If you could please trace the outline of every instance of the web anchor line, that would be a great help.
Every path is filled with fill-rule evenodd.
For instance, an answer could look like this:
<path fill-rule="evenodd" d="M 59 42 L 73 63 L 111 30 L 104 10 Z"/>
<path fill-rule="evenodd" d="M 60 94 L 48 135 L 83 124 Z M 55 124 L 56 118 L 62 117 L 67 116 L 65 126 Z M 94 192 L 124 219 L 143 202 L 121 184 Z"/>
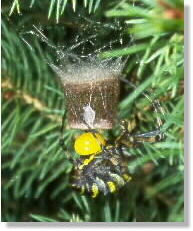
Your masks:
<path fill-rule="evenodd" d="M 151 104 L 153 108 L 156 115 L 156 121 L 157 123 L 156 130 L 149 132 L 138 135 L 140 137 L 149 137 L 154 135 L 159 137 L 159 140 L 161 140 L 165 138 L 164 132 L 162 126 L 163 128 L 163 122 L 159 114 L 160 114 L 164 117 L 165 117 L 165 113 L 164 109 L 161 105 L 159 101 L 160 100 L 153 100 L 147 91 L 143 92 L 140 94 L 143 95 Z M 120 80 L 125 83 L 127 84 L 134 89 L 137 90 L 137 87 L 132 83 L 128 80 L 122 77 L 120 77 Z"/>

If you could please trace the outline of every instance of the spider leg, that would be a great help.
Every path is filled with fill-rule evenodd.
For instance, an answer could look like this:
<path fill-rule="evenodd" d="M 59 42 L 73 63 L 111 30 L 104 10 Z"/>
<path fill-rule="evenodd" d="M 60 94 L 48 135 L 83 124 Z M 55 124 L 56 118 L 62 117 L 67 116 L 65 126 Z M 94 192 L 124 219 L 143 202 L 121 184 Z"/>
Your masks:
<path fill-rule="evenodd" d="M 137 142 L 154 142 L 162 140 L 164 138 L 164 134 L 158 129 L 159 130 L 156 130 L 140 134 L 136 134 L 132 136 L 135 140 Z"/>
<path fill-rule="evenodd" d="M 108 146 L 104 153 L 101 157 L 101 161 L 102 159 L 108 162 L 104 165 L 110 167 L 105 175 L 106 176 L 106 180 L 108 183 L 108 187 L 111 193 L 112 192 L 118 191 L 116 190 L 121 187 L 131 180 L 131 176 L 126 172 L 128 172 L 127 165 L 128 162 L 127 159 L 122 156 L 122 151 L 118 149 L 120 148 L 115 148 L 111 146 L 110 145 L 108 149 Z"/>
<path fill-rule="evenodd" d="M 146 90 L 145 92 L 141 93 L 151 104 L 154 110 L 154 112 L 156 115 L 156 120 L 157 126 L 156 126 L 158 130 L 161 130 L 161 128 L 163 124 L 162 118 L 163 120 L 165 117 L 165 111 L 163 107 L 161 106 L 159 101 L 155 99 L 152 99 L 150 95 Z M 127 84 L 127 85 L 135 90 L 137 90 L 137 87 L 132 83 L 126 79 L 125 78 L 121 78 L 121 80 Z M 128 129 L 129 132 L 129 124 L 127 124 L 127 128 L 125 129 Z M 125 125 L 122 126 L 125 128 Z M 163 137 L 163 134 L 162 135 Z"/>
<path fill-rule="evenodd" d="M 117 138 L 115 142 L 116 146 L 118 146 L 121 144 L 122 144 L 128 147 L 134 147 L 138 144 L 147 142 L 152 143 L 162 140 L 164 137 L 164 135 L 161 130 L 159 126 L 157 130 L 156 130 L 140 134 L 133 134 L 129 132 L 129 122 L 125 120 L 124 119 L 121 123 L 122 134 Z"/>
<path fill-rule="evenodd" d="M 69 154 L 67 149 L 65 148 L 64 143 L 63 132 L 64 134 L 64 125 L 66 116 L 66 112 L 65 111 L 62 117 L 62 122 L 60 130 L 59 145 L 61 148 L 65 153 L 65 157 L 64 157 L 65 159 L 70 161 L 70 162 L 75 164 L 75 161 L 70 154 Z"/>
<path fill-rule="evenodd" d="M 122 131 L 121 135 L 117 138 L 115 142 L 116 146 L 118 146 L 121 144 L 122 144 L 128 147 L 134 147 L 138 144 L 146 142 L 150 142 L 151 143 L 162 140 L 164 137 L 164 135 L 162 131 L 161 132 L 161 128 L 163 124 L 160 114 L 163 116 L 165 115 L 164 109 L 161 106 L 158 100 L 153 100 L 147 92 L 142 93 L 142 95 L 150 102 L 154 109 L 154 111 L 156 115 L 156 130 L 140 134 L 133 134 L 131 133 L 130 124 L 129 122 L 125 120 L 121 121 L 121 124 L 120 124 Z M 136 90 L 137 88 L 136 86 L 126 79 L 122 78 L 121 79 L 122 81 L 128 84 L 128 86 L 129 86 Z"/>
<path fill-rule="evenodd" d="M 121 143 L 122 144 L 128 147 L 134 147 L 138 144 L 148 142 L 148 143 L 152 143 L 157 142 L 163 139 L 164 135 L 163 134 L 160 130 L 155 130 L 146 133 L 138 134 L 133 134 L 127 133 L 121 136 L 120 136 L 118 140 L 117 141 L 116 139 L 117 145 Z"/>
<path fill-rule="evenodd" d="M 62 122 L 60 130 L 59 144 L 63 151 L 67 151 L 66 150 L 64 146 L 64 140 L 63 135 L 64 129 L 64 125 L 66 114 L 66 113 L 65 111 L 62 117 Z"/>

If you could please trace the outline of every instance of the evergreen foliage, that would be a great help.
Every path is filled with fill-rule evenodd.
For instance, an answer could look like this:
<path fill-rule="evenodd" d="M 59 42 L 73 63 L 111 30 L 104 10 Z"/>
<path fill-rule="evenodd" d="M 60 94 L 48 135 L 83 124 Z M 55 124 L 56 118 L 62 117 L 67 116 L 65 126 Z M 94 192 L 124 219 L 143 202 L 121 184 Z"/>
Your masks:
<path fill-rule="evenodd" d="M 125 0 L 121 1 L 91 0 L 78 1 L 56 0 L 34 0 L 28 1 L 14 0 L 3 2 L 2 33 L 2 184 L 2 221 L 70 221 L 95 222 L 128 221 L 175 222 L 184 220 L 183 193 L 184 164 L 183 157 L 183 47 L 183 0 Z M 161 142 L 153 144 L 146 144 L 142 147 L 129 150 L 136 158 L 129 164 L 129 169 L 133 174 L 133 179 L 129 185 L 116 194 L 105 197 L 101 195 L 94 200 L 86 195 L 82 196 L 77 192 L 73 191 L 69 185 L 72 165 L 65 157 L 65 152 L 59 147 L 59 134 L 63 112 L 65 111 L 64 96 L 63 90 L 53 72 L 45 61 L 54 62 L 55 57 L 48 47 L 38 39 L 29 36 L 26 41 L 26 32 L 31 31 L 33 24 L 40 26 L 45 32 L 47 37 L 56 44 L 67 44 L 73 35 L 79 33 L 84 22 L 91 23 L 98 21 L 103 25 L 116 28 L 111 32 L 98 34 L 99 39 L 98 45 L 102 39 L 107 43 L 121 34 L 130 43 L 117 44 L 111 49 L 107 49 L 100 54 L 101 58 L 129 56 L 123 75 L 136 85 L 138 96 L 145 91 L 149 91 L 152 99 L 158 99 L 166 110 L 163 128 L 166 138 Z M 150 103 L 143 97 L 139 97 L 123 82 L 121 99 L 119 107 L 119 118 L 128 118 L 134 126 L 136 132 L 145 132 L 155 129 L 154 116 Z M 73 153 L 73 142 L 78 130 L 65 130 L 64 136 L 66 148 Z M 110 132 L 105 133 L 112 140 L 119 132 L 118 125 Z M 84 20 L 75 20 L 80 14 Z M 117 27 L 117 21 L 123 26 Z M 26 44 L 27 40 L 31 46 Z"/>

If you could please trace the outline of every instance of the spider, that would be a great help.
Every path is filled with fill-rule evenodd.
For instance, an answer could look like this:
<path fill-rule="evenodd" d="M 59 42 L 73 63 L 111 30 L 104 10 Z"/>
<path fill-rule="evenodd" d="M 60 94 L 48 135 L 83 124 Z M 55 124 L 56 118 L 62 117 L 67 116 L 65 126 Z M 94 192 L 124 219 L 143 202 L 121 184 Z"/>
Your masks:
<path fill-rule="evenodd" d="M 121 133 L 119 137 L 114 140 L 113 144 L 109 144 L 102 134 L 92 129 L 87 125 L 89 129 L 75 139 L 74 148 L 77 154 L 79 154 L 79 158 L 75 160 L 70 156 L 68 158 L 73 164 L 74 168 L 74 172 L 73 176 L 72 187 L 79 190 L 82 193 L 88 192 L 94 199 L 101 192 L 105 195 L 116 192 L 125 185 L 132 179 L 128 172 L 128 165 L 129 161 L 132 157 L 125 153 L 125 149 L 128 148 L 135 147 L 142 143 L 147 142 L 153 143 L 162 140 L 164 136 L 161 130 L 162 120 L 157 116 L 158 126 L 157 130 L 152 131 L 140 134 L 133 134 L 130 132 L 129 123 L 127 120 L 122 120 L 120 124 L 121 129 Z M 157 101 L 151 103 L 152 104 L 157 114 L 159 109 L 159 111 L 164 112 Z M 63 132 L 64 122 L 63 120 L 61 132 L 62 130 Z M 61 139 L 61 143 L 63 147 L 63 139 Z M 144 94 L 146 97 L 148 96 Z"/>

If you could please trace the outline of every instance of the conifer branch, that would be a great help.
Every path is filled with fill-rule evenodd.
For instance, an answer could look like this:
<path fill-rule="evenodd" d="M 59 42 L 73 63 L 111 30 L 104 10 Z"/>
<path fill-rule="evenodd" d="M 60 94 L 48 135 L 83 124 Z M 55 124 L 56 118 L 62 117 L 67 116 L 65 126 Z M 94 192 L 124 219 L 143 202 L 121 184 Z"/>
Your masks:
<path fill-rule="evenodd" d="M 18 97 L 22 99 L 25 103 L 30 105 L 34 107 L 37 111 L 42 112 L 46 112 L 48 109 L 48 107 L 43 104 L 38 98 L 33 97 L 30 95 L 29 94 L 17 89 L 16 91 L 14 90 L 16 89 L 11 82 L 10 78 L 5 78 L 7 79 L 3 80 L 1 84 L 2 88 L 7 90 L 7 89 L 11 90 L 15 91 L 15 94 L 14 97 Z M 61 123 L 62 120 L 60 116 L 54 115 L 49 115 L 45 113 L 43 113 L 43 115 L 53 121 Z"/>

